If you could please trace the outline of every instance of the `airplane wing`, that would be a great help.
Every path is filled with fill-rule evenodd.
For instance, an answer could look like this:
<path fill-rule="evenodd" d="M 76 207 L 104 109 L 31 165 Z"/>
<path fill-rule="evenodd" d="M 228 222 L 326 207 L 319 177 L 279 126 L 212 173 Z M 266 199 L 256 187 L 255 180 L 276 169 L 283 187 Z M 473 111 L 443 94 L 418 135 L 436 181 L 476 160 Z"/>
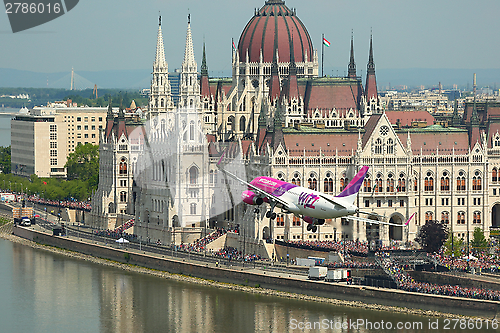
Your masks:
<path fill-rule="evenodd" d="M 368 223 L 373 224 L 379 224 L 395 226 L 400 227 L 407 226 L 407 224 L 397 224 L 388 222 L 373 220 L 359 217 L 351 216 L 347 216 L 349 217 L 344 217 L 350 220 L 359 221 Z"/>
<path fill-rule="evenodd" d="M 256 192 L 265 197 L 269 199 L 267 200 L 273 201 L 280 204 L 283 208 L 288 209 L 290 203 L 287 202 L 278 197 L 266 192 L 259 188 L 245 181 L 228 171 L 227 171 L 220 167 L 220 165 L 223 156 L 221 156 L 221 157 L 218 163 L 217 162 L 217 167 L 224 173 L 228 175 L 232 178 L 244 184 Z"/>

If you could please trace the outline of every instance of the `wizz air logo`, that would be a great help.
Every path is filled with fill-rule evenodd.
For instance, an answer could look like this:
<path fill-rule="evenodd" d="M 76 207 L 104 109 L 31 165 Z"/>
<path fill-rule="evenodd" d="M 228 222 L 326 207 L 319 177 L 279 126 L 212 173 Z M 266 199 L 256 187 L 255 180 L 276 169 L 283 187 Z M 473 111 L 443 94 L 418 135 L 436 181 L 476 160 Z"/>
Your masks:
<path fill-rule="evenodd" d="M 298 204 L 304 206 L 304 208 L 308 208 L 315 209 L 314 203 L 319 200 L 319 196 L 315 195 L 311 193 L 302 192 L 299 196 Z"/>
<path fill-rule="evenodd" d="M 8 16 L 13 33 L 14 33 L 32 28 L 50 21 L 64 14 L 74 8 L 78 4 L 79 0 L 4 0 L 6 13 Z"/>

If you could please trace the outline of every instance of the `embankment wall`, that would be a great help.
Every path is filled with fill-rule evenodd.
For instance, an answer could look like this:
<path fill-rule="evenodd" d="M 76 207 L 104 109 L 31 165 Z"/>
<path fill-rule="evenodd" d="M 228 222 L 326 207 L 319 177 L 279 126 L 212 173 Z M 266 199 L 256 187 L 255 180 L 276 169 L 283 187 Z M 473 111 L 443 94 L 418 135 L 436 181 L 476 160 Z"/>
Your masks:
<path fill-rule="evenodd" d="M 39 232 L 29 228 L 15 227 L 12 232 L 18 236 L 43 244 L 58 247 L 94 256 L 153 269 L 219 281 L 256 286 L 289 292 L 347 300 L 356 300 L 371 303 L 402 306 L 424 309 L 439 309 L 443 311 L 449 309 L 461 314 L 472 313 L 495 316 L 500 310 L 500 302 L 489 301 L 405 292 L 398 290 L 393 290 L 318 281 L 312 281 L 290 277 L 288 274 L 283 273 L 279 274 L 267 272 L 249 272 L 240 267 L 236 268 L 226 268 L 216 267 L 212 264 L 195 264 L 184 259 L 166 258 L 150 255 L 143 253 L 130 252 L 125 249 L 118 249 L 57 236 L 53 236 L 47 233 Z"/>

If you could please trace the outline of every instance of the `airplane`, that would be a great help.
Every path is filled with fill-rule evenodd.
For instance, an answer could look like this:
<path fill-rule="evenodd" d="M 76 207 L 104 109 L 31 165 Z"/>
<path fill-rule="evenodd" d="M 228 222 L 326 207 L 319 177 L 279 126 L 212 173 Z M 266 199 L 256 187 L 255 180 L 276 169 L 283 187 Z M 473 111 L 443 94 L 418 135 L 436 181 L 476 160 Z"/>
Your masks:
<path fill-rule="evenodd" d="M 264 176 L 257 177 L 249 183 L 220 167 L 224 154 L 223 153 L 217 165 L 220 170 L 248 187 L 248 189 L 242 193 L 242 201 L 251 205 L 260 205 L 266 202 L 271 206 L 270 210 L 266 212 L 266 217 L 272 220 L 276 218 L 275 207 L 281 208 L 284 213 L 292 213 L 296 216 L 300 217 L 308 224 L 306 230 L 316 232 L 318 225 L 323 225 L 326 219 L 330 219 L 340 217 L 346 217 L 358 213 L 374 215 L 378 214 L 360 212 L 358 208 L 354 203 L 356 197 L 367 173 L 370 167 L 364 165 L 351 181 L 340 194 L 333 196 L 273 178 Z M 372 223 L 376 223 L 380 221 L 364 219 Z M 390 224 L 385 221 L 384 224 Z"/>

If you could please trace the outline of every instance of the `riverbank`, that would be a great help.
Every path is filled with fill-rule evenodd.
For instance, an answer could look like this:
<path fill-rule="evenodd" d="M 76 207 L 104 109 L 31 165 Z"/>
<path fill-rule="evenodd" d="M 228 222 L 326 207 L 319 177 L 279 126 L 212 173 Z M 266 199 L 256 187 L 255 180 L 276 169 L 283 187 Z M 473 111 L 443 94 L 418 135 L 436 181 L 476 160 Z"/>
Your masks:
<path fill-rule="evenodd" d="M 436 311 L 415 309 L 386 305 L 374 304 L 358 301 L 341 300 L 333 298 L 317 296 L 306 295 L 299 293 L 281 291 L 253 286 L 221 282 L 207 279 L 166 272 L 166 271 L 142 267 L 128 263 L 121 263 L 117 261 L 99 258 L 94 256 L 64 249 L 57 247 L 43 245 L 27 239 L 12 235 L 12 224 L 0 227 L 0 237 L 11 241 L 38 249 L 67 256 L 72 258 L 117 268 L 122 270 L 169 279 L 181 282 L 194 283 L 213 287 L 264 295 L 282 297 L 291 299 L 304 300 L 331 304 L 337 306 L 345 306 L 397 313 L 446 318 L 464 318 L 464 316 Z M 481 318 L 488 318 L 483 316 Z"/>

